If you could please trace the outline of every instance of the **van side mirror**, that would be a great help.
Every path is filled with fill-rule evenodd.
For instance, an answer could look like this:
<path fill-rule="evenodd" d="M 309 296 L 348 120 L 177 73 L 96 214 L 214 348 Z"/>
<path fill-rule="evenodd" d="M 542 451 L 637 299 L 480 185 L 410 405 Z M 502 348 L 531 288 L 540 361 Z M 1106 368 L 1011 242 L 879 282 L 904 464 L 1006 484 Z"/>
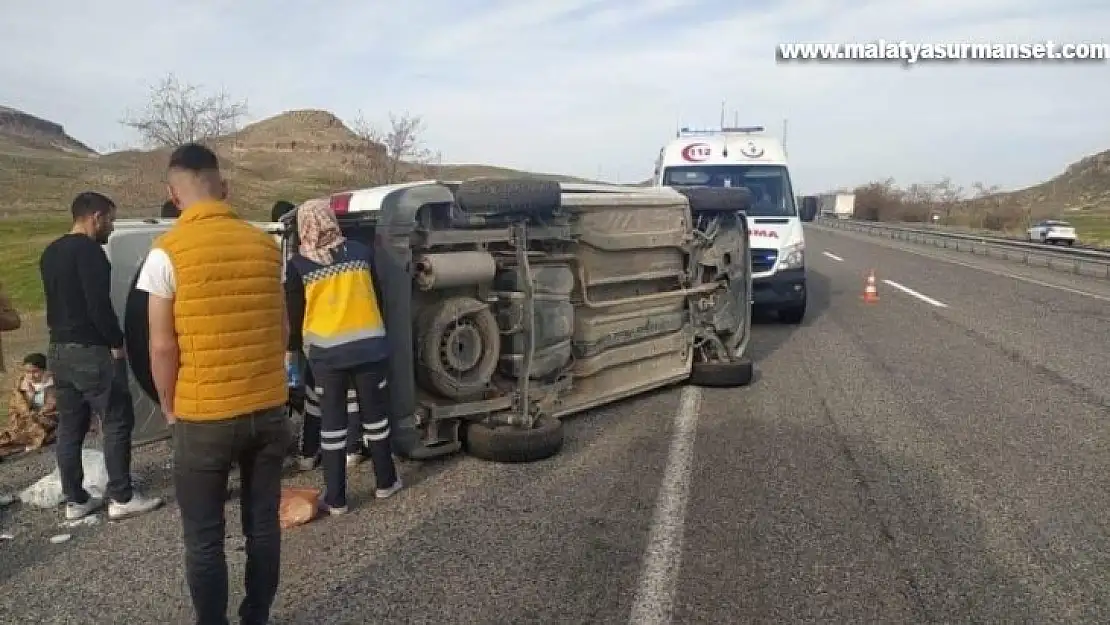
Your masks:
<path fill-rule="evenodd" d="M 815 220 L 817 209 L 816 197 L 807 196 L 802 198 L 800 210 L 800 219 L 804 222 L 811 222 Z"/>

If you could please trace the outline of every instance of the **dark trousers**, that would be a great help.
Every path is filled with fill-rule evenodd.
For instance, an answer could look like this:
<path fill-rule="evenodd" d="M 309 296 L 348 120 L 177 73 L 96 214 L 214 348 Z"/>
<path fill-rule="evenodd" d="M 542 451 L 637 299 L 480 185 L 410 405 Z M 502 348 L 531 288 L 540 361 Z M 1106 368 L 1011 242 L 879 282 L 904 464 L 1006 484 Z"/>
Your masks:
<path fill-rule="evenodd" d="M 199 625 L 227 625 L 228 571 L 225 554 L 225 506 L 229 476 L 233 462 L 239 467 L 241 482 L 241 524 L 246 543 L 245 597 L 238 611 L 243 624 L 266 624 L 278 588 L 281 553 L 279 510 L 283 461 L 292 436 L 283 408 L 279 407 L 225 420 L 209 422 L 178 421 L 173 427 L 174 487 L 181 512 L 187 580 Z"/>
<path fill-rule="evenodd" d="M 82 486 L 84 478 L 81 451 L 94 414 L 101 417 L 106 468 L 108 475 L 107 496 L 120 503 L 129 502 L 133 494 L 130 469 L 132 449 L 131 438 L 135 423 L 135 415 L 128 383 L 126 360 L 112 358 L 109 347 L 51 343 L 48 350 L 48 368 L 54 373 L 58 418 L 56 437 L 56 457 L 64 495 L 68 502 L 85 503 L 90 495 Z"/>
<path fill-rule="evenodd" d="M 331 369 L 314 364 L 316 378 L 323 391 L 321 402 L 322 415 L 321 444 L 326 489 L 324 499 L 326 504 L 333 507 L 346 506 L 346 455 L 349 438 L 362 438 L 369 449 L 378 488 L 388 488 L 396 482 L 397 475 L 391 449 L 387 379 L 388 361 L 363 365 L 349 369 Z M 358 431 L 349 431 L 348 404 L 348 389 L 353 387 L 356 392 L 361 417 Z"/>
<path fill-rule="evenodd" d="M 300 455 L 304 457 L 314 457 L 320 452 L 322 417 L 320 400 L 323 390 L 318 384 L 307 361 L 303 361 L 301 369 L 304 386 L 297 399 L 298 404 L 292 408 L 301 413 L 303 417 Z M 349 428 L 359 429 L 362 420 L 356 393 L 353 388 L 348 391 L 347 411 Z M 347 454 L 363 453 L 363 448 L 360 436 L 349 436 L 347 447 Z"/>

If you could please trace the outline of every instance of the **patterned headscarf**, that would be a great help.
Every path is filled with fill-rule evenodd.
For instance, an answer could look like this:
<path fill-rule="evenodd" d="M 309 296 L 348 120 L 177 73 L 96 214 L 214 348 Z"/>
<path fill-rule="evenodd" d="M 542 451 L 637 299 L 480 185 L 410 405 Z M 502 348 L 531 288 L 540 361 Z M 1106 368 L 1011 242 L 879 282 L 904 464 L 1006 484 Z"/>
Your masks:
<path fill-rule="evenodd" d="M 299 251 L 302 256 L 316 263 L 323 265 L 331 264 L 334 259 L 333 251 L 335 247 L 345 242 L 345 238 L 333 213 L 326 198 L 306 201 L 298 208 L 296 217 L 300 242 Z"/>

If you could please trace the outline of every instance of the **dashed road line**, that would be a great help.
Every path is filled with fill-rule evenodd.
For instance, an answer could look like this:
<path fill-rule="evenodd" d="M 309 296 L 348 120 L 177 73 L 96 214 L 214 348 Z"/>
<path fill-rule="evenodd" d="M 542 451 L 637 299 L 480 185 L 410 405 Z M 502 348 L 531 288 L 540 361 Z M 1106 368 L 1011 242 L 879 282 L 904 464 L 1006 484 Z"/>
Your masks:
<path fill-rule="evenodd" d="M 1100 294 L 1059 284 L 1049 282 L 1026 276 L 967 262 L 921 250 L 887 244 L 881 239 L 864 235 L 856 235 L 842 231 L 834 231 L 828 228 L 824 231 L 848 236 L 857 240 L 861 240 L 876 246 L 895 251 L 903 252 L 926 258 L 959 266 L 1034 285 L 1057 290 L 1102 301 L 1110 302 L 1110 296 Z"/>
<path fill-rule="evenodd" d="M 699 409 L 701 401 L 701 389 L 688 385 L 682 390 L 666 466 L 657 500 L 642 571 L 630 617 L 630 625 L 670 625 L 673 618 L 675 592 L 681 565 L 685 515 L 690 488 Z"/>
<path fill-rule="evenodd" d="M 881 282 L 916 298 L 938 308 L 947 308 L 948 304 L 932 298 L 898 283 L 887 279 L 885 279 Z"/>
<path fill-rule="evenodd" d="M 835 261 L 840 262 L 844 262 L 843 258 L 831 253 L 827 251 L 823 251 L 822 254 L 827 257 Z"/>

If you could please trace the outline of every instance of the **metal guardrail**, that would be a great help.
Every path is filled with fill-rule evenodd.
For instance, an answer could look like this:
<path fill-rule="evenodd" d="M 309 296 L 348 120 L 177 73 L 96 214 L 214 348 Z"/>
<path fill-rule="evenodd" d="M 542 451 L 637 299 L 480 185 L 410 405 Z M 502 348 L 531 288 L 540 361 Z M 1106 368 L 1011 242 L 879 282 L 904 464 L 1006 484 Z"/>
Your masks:
<path fill-rule="evenodd" d="M 895 240 L 932 245 L 941 248 L 1022 262 L 1023 264 L 1100 278 L 1110 279 L 1110 252 L 1101 250 L 1080 248 L 1058 248 L 1043 244 L 990 236 L 965 233 L 941 232 L 934 229 L 914 228 L 871 222 L 843 219 L 818 218 L 814 223 L 819 226 L 857 232 L 873 236 L 882 236 Z"/>

